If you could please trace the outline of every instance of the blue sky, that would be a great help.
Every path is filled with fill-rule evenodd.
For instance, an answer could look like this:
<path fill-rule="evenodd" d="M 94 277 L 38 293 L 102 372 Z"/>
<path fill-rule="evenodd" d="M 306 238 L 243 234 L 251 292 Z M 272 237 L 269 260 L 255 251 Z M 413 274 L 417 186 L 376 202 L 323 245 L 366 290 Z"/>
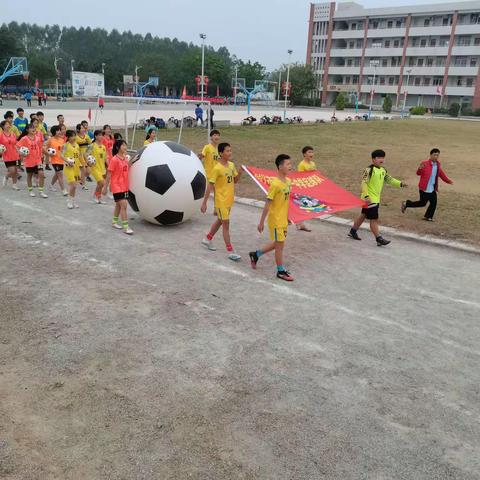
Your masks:
<path fill-rule="evenodd" d="M 148 32 L 158 36 L 173 37 L 190 42 L 199 43 L 199 32 L 207 33 L 207 42 L 215 47 L 226 46 L 230 52 L 241 58 L 259 61 L 270 69 L 274 69 L 287 60 L 287 49 L 293 49 L 292 61 L 305 62 L 307 35 L 307 25 L 310 0 L 246 0 L 242 1 L 220 0 L 156 0 L 136 3 L 129 0 L 75 0 L 42 0 L 40 4 L 20 2 L 16 0 L 0 0 L 0 21 L 35 22 L 39 24 L 56 23 L 64 25 L 102 27 L 108 29 L 128 30 L 144 34 Z M 387 5 L 407 5 L 431 3 L 441 3 L 441 0 L 432 1 L 424 0 L 392 0 Z M 366 7 L 380 7 L 386 5 L 386 0 L 358 0 Z"/>

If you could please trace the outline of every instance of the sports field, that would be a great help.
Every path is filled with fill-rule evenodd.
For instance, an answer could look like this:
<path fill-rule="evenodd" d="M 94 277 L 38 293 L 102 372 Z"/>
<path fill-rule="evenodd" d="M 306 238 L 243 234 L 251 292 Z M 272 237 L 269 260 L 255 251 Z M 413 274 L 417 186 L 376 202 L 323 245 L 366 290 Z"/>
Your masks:
<path fill-rule="evenodd" d="M 391 175 L 408 183 L 409 187 L 401 190 L 386 186 L 382 197 L 381 220 L 383 224 L 405 230 L 445 237 L 476 244 L 480 244 L 480 217 L 478 211 L 480 200 L 480 166 L 478 150 L 480 123 L 475 122 L 438 120 L 415 120 L 405 121 L 388 121 L 327 124 L 242 127 L 230 127 L 222 129 L 222 141 L 230 142 L 234 149 L 234 157 L 238 167 L 242 163 L 260 167 L 273 168 L 274 157 L 279 153 L 288 153 L 298 162 L 301 158 L 301 148 L 306 145 L 314 146 L 317 166 L 327 176 L 354 194 L 359 193 L 361 176 L 365 167 L 369 165 L 371 151 L 377 148 L 383 148 L 387 154 L 385 166 Z M 454 185 L 440 184 L 439 206 L 433 223 L 421 221 L 425 209 L 408 210 L 405 215 L 400 212 L 401 201 L 408 198 L 417 200 L 418 194 L 416 169 L 421 160 L 425 160 L 433 146 L 441 150 L 440 160 L 447 175 L 454 181 Z M 206 137 L 204 129 L 192 129 L 183 131 L 182 142 L 196 151 L 200 151 Z M 246 175 L 238 184 L 237 195 L 241 196 L 261 198 L 263 194 Z M 158 139 L 178 139 L 178 130 L 161 130 Z M 357 212 L 346 212 L 342 215 L 352 218 Z M 143 143 L 142 131 L 138 136 L 138 144 Z"/>

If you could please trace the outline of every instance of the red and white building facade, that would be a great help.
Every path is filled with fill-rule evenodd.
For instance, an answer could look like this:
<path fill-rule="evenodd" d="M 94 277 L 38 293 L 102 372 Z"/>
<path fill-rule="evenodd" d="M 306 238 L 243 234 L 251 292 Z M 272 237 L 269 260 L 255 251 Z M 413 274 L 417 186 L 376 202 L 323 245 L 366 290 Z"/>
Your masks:
<path fill-rule="evenodd" d="M 307 64 L 311 64 L 318 80 L 316 95 L 321 98 L 324 105 L 331 105 L 340 91 L 349 94 L 352 103 L 357 95 L 362 103 L 369 104 L 372 93 L 374 105 L 381 104 L 386 95 L 391 96 L 394 106 L 402 106 L 405 94 L 407 106 L 422 105 L 428 107 L 441 106 L 445 107 L 454 102 L 470 105 L 473 109 L 480 108 L 480 0 L 462 2 L 367 9 L 355 2 L 337 2 L 311 4 L 310 9 L 307 55 Z"/>

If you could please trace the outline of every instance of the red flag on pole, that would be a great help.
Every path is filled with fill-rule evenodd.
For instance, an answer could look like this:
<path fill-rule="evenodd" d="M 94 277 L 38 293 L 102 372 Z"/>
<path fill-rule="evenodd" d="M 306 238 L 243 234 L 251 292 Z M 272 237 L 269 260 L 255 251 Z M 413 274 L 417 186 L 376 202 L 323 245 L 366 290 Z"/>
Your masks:
<path fill-rule="evenodd" d="M 366 206 L 364 202 L 356 196 L 345 190 L 323 175 L 318 171 L 311 171 L 309 172 L 292 172 L 287 176 L 292 182 L 289 209 L 289 220 L 293 223 L 297 223 L 327 214 L 331 214 L 335 212 Z M 246 166 L 242 167 L 263 191 L 267 193 L 272 180 L 278 175 L 273 171 Z"/>
<path fill-rule="evenodd" d="M 91 108 L 89 108 L 87 117 L 89 121 L 90 123 L 92 118 L 92 113 Z"/>

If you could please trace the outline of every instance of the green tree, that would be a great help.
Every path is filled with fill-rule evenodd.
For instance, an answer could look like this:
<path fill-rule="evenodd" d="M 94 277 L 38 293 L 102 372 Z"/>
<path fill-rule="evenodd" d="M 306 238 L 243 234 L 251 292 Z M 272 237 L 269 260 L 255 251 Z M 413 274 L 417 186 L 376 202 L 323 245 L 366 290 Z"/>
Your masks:
<path fill-rule="evenodd" d="M 343 93 L 341 92 L 337 95 L 336 100 L 336 109 L 339 110 L 344 110 L 345 106 L 345 97 Z"/>
<path fill-rule="evenodd" d="M 383 105 L 383 109 L 385 113 L 390 113 L 392 109 L 392 105 L 393 105 L 391 97 L 387 95 L 384 99 Z"/>
<path fill-rule="evenodd" d="M 458 117 L 460 109 L 460 104 L 458 103 L 452 103 L 449 107 L 448 112 L 451 117 Z"/>
<path fill-rule="evenodd" d="M 291 65 L 289 75 L 289 82 L 291 85 L 290 100 L 293 105 L 301 105 L 310 94 L 315 87 L 316 81 L 311 66 L 298 63 Z M 270 76 L 270 80 L 278 83 L 280 79 L 281 83 L 286 82 L 288 66 L 283 65 L 281 69 L 273 72 Z"/>

